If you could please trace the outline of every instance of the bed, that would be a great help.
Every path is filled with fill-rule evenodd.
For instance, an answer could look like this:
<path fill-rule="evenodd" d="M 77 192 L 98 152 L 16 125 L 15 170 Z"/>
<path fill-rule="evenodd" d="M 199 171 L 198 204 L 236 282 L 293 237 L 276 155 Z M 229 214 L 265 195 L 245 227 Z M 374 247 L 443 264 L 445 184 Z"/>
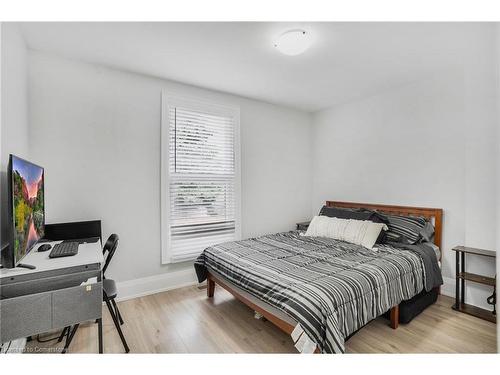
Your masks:
<path fill-rule="evenodd" d="M 439 285 L 430 285 L 428 269 L 421 254 L 410 249 L 395 248 L 389 245 L 379 245 L 377 252 L 350 243 L 322 237 L 306 237 L 295 231 L 291 231 L 217 245 L 206 249 L 195 262 L 199 282 L 207 280 L 207 297 L 213 297 L 216 283 L 227 290 L 240 300 L 291 336 L 298 350 L 304 352 L 341 353 L 345 351 L 345 340 L 370 321 L 388 312 L 390 318 L 390 326 L 395 329 L 399 326 L 399 306 L 419 298 L 423 292 L 439 292 Z M 422 216 L 432 222 L 435 228 L 433 242 L 441 249 L 442 223 L 442 209 L 328 201 L 326 207 L 353 208 L 365 208 L 388 214 L 406 216 Z M 437 256 L 441 261 L 441 252 Z"/>

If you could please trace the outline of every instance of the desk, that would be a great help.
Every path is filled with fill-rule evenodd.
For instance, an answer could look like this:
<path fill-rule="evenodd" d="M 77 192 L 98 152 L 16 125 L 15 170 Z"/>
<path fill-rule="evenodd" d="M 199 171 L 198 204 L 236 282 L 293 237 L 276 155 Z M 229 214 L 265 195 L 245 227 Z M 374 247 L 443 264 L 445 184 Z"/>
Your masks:
<path fill-rule="evenodd" d="M 80 244 L 77 255 L 68 257 L 49 259 L 50 250 L 45 252 L 37 252 L 38 244 L 21 262 L 32 265 L 37 269 L 31 270 L 22 268 L 0 269 L 0 342 L 6 342 L 15 339 L 34 335 L 91 320 L 97 320 L 99 333 L 99 352 L 102 353 L 102 282 L 101 267 L 103 260 L 101 241 Z M 48 242 L 53 245 L 61 241 Z"/>

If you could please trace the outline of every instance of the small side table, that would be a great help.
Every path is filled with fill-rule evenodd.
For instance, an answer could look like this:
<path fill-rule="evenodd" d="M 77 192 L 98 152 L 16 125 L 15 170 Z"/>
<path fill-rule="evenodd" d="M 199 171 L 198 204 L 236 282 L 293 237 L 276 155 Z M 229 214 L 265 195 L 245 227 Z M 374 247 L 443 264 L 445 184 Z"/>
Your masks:
<path fill-rule="evenodd" d="M 455 304 L 451 307 L 455 310 L 487 320 L 496 324 L 496 315 L 490 311 L 465 303 L 465 280 L 470 281 L 490 286 L 494 288 L 496 284 L 496 279 L 493 277 L 489 277 L 477 274 L 466 272 L 465 262 L 467 254 L 487 257 L 495 259 L 497 255 L 495 251 L 480 249 L 462 246 L 455 246 L 452 250 L 456 252 L 456 283 Z"/>
<path fill-rule="evenodd" d="M 296 224 L 296 228 L 297 230 L 301 230 L 305 231 L 307 230 L 310 223 L 310 221 L 306 221 L 308 222 L 300 222 Z"/>

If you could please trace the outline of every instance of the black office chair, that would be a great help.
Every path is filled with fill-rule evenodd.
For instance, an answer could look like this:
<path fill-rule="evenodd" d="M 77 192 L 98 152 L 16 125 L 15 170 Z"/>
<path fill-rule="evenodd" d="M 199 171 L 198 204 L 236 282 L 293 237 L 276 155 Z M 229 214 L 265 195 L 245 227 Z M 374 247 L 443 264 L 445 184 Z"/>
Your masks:
<path fill-rule="evenodd" d="M 103 269 L 103 299 L 107 306 L 120 337 L 126 353 L 130 351 L 120 326 L 124 324 L 123 320 L 115 300 L 117 296 L 117 289 L 115 281 L 111 279 L 106 279 L 105 273 L 114 254 L 118 246 L 119 238 L 117 234 L 112 234 L 106 242 L 103 248 L 103 254 L 105 261 Z"/>
<path fill-rule="evenodd" d="M 117 288 L 114 280 L 105 278 L 105 273 L 114 254 L 118 246 L 119 238 L 117 234 L 112 234 L 106 242 L 103 248 L 104 265 L 102 271 L 103 281 L 103 300 L 106 304 L 120 337 L 126 353 L 130 351 L 120 326 L 124 324 L 123 320 L 115 300 L 117 296 Z M 65 327 L 59 338 L 59 342 L 63 340 L 65 335 L 67 336 L 65 345 L 62 352 L 65 353 L 67 350 L 79 326 L 77 323 L 71 330 L 71 327 Z"/>

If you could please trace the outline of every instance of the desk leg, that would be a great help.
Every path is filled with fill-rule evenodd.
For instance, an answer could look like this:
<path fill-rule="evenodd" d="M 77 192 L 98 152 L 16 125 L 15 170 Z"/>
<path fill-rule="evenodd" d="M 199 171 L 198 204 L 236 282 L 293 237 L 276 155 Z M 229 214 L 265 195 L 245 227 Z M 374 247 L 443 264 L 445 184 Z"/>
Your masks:
<path fill-rule="evenodd" d="M 459 306 L 460 290 L 460 280 L 458 276 L 459 276 L 460 268 L 459 269 L 460 263 L 460 255 L 458 251 L 456 251 L 456 282 L 455 301 L 455 307 L 458 311 Z"/>
<path fill-rule="evenodd" d="M 98 343 L 99 353 L 102 354 L 103 352 L 103 345 L 102 326 L 102 318 L 98 318 L 100 319 L 97 319 L 98 329 Z"/>

